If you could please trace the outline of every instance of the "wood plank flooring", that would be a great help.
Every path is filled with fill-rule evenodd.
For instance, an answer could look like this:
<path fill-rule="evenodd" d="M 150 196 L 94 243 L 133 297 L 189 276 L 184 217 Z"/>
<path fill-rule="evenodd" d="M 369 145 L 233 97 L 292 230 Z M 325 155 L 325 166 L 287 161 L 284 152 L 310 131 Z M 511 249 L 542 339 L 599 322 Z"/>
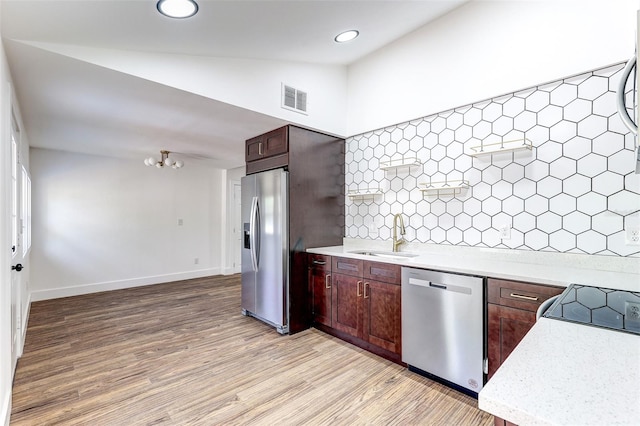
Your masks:
<path fill-rule="evenodd" d="M 222 425 L 492 425 L 493 417 L 477 409 L 477 401 L 314 329 L 291 336 L 282 336 L 266 325 L 240 314 L 240 277 L 220 276 L 32 303 L 24 353 L 18 364 L 13 393 L 12 425 Z"/>

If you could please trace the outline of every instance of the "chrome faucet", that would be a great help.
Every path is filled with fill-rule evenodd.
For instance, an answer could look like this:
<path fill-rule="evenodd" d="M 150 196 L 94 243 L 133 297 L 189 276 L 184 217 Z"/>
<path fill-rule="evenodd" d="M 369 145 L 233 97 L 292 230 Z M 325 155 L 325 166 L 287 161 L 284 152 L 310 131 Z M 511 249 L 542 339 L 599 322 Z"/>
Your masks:
<path fill-rule="evenodd" d="M 399 213 L 394 215 L 393 220 L 393 252 L 399 252 L 398 247 L 402 244 L 406 242 L 402 236 L 406 233 L 403 219 L 402 215 Z M 398 221 L 399 219 L 400 233 L 401 237 L 398 240 L 397 233 Z"/>

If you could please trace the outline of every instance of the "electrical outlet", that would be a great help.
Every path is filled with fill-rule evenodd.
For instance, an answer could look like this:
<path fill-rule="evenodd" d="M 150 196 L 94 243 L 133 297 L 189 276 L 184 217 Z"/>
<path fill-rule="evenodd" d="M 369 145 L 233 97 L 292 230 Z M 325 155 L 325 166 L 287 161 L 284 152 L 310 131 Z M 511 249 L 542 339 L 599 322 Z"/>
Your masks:
<path fill-rule="evenodd" d="M 178 218 L 177 223 L 178 226 L 183 226 L 183 220 L 182 218 Z"/>
<path fill-rule="evenodd" d="M 632 226 L 634 227 L 628 227 L 625 231 L 625 241 L 627 245 L 640 245 L 640 227 L 636 226 Z"/>
<path fill-rule="evenodd" d="M 507 224 L 505 224 L 499 228 L 500 238 L 503 240 L 507 240 L 511 238 L 511 226 Z"/>
<path fill-rule="evenodd" d="M 199 264 L 199 258 L 194 258 L 194 263 L 195 265 Z"/>
<path fill-rule="evenodd" d="M 640 322 L 640 302 L 635 302 L 625 301 L 625 317 L 626 321 L 633 321 Z"/>

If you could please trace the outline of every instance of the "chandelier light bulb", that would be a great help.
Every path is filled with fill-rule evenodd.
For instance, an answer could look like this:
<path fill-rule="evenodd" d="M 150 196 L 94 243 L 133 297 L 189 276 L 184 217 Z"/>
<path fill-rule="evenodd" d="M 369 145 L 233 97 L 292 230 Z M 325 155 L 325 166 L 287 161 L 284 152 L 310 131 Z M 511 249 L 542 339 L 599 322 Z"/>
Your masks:
<path fill-rule="evenodd" d="M 164 160 L 164 165 L 169 166 L 169 167 L 173 165 L 173 160 L 168 157 Z"/>
<path fill-rule="evenodd" d="M 184 166 L 184 165 L 183 161 L 179 160 L 177 160 L 174 165 L 174 168 L 180 168 Z"/>
<path fill-rule="evenodd" d="M 154 166 L 160 169 L 166 167 L 170 167 L 174 169 L 182 168 L 184 166 L 184 162 L 180 160 L 175 160 L 169 157 L 171 151 L 164 150 L 160 150 L 161 158 L 159 159 L 153 156 L 144 159 L 144 164 L 147 166 Z"/>

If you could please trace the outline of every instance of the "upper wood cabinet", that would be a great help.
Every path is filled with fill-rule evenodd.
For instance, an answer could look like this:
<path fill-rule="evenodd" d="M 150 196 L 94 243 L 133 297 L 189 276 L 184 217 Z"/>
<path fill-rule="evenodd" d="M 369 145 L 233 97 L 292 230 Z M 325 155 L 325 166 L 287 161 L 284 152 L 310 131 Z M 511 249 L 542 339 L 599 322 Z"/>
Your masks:
<path fill-rule="evenodd" d="M 286 154 L 288 151 L 288 136 L 287 127 L 283 127 L 250 139 L 246 141 L 245 157 L 246 163 L 282 154 Z"/>

